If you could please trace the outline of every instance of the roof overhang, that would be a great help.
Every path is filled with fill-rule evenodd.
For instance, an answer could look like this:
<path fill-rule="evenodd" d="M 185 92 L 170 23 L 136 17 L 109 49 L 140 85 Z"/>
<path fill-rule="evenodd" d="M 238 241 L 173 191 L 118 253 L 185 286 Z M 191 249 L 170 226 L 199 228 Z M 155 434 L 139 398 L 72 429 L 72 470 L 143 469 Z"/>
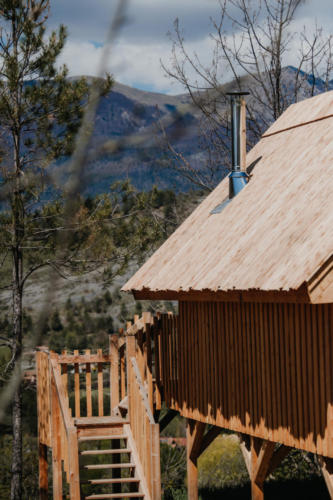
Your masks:
<path fill-rule="evenodd" d="M 245 302 L 280 303 L 311 303 L 311 299 L 309 295 L 307 286 L 304 283 L 298 290 L 280 291 L 249 290 L 243 291 L 236 290 L 224 291 L 200 290 L 181 291 L 169 290 L 151 290 L 147 289 L 137 290 L 132 290 L 135 300 L 164 300 L 187 301 L 229 302 Z"/>

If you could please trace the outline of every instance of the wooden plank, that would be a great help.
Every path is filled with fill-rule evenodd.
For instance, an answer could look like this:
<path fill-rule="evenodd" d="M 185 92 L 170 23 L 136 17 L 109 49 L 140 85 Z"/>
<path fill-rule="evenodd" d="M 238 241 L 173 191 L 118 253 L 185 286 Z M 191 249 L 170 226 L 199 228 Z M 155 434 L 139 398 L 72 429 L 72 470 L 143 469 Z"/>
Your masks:
<path fill-rule="evenodd" d="M 39 442 L 39 500 L 48 500 L 48 469 L 47 450 L 47 446 Z"/>
<path fill-rule="evenodd" d="M 68 431 L 68 451 L 69 473 L 69 480 L 70 500 L 80 500 L 80 487 L 79 464 L 78 441 L 76 427 L 71 427 Z"/>
<path fill-rule="evenodd" d="M 296 368 L 296 386 L 297 402 L 298 424 L 298 445 L 300 448 L 303 444 L 304 429 L 303 412 L 303 405 L 302 396 L 304 396 L 302 393 L 302 358 L 301 349 L 302 339 L 300 329 L 300 306 L 296 305 L 294 309 L 295 313 L 295 321 L 294 325 L 295 331 L 295 346 Z"/>
<path fill-rule="evenodd" d="M 88 417 L 92 417 L 92 399 L 91 378 L 91 364 L 87 362 L 86 367 L 86 412 Z M 85 352 L 88 357 L 90 353 L 90 349 L 87 349 Z"/>
<path fill-rule="evenodd" d="M 156 381 L 155 388 L 155 400 L 156 410 L 160 411 L 162 404 L 162 397 L 161 393 L 162 385 L 161 381 L 160 352 L 160 332 L 159 321 L 155 316 L 154 321 L 154 349 L 155 371 L 155 377 Z M 178 364 L 176 367 L 178 376 L 177 379 L 178 386 L 179 384 L 179 371 Z M 178 393 L 179 389 L 177 385 L 177 401 L 178 399 Z M 179 352 L 177 352 L 177 356 L 179 356 Z M 177 330 L 177 334 L 179 333 Z"/>
<path fill-rule="evenodd" d="M 308 451 L 313 450 L 313 444 L 315 425 L 314 406 L 313 383 L 313 364 L 312 359 L 313 341 L 311 329 L 312 322 L 311 319 L 311 306 L 306 305 L 305 311 L 306 313 L 306 318 L 305 327 L 306 329 L 307 347 L 306 355 L 307 359 L 308 386 L 307 412 L 309 413 L 309 432 L 306 444 Z"/>
<path fill-rule="evenodd" d="M 324 478 L 330 497 L 333 498 L 333 460 L 332 458 L 322 457 L 318 457 L 321 468 L 322 474 Z"/>
<path fill-rule="evenodd" d="M 270 462 L 274 452 L 275 444 L 274 442 L 264 440 L 260 447 L 259 453 L 255 452 L 252 456 L 253 459 L 251 467 L 251 480 L 258 485 L 262 486 L 264 481 L 267 476 L 268 471 Z"/>
<path fill-rule="evenodd" d="M 104 408 L 103 379 L 103 366 L 102 362 L 97 364 L 98 372 L 97 376 L 98 380 L 98 413 L 99 417 L 104 415 Z"/>
<path fill-rule="evenodd" d="M 158 424 L 151 425 L 152 437 L 151 449 L 152 457 L 152 498 L 155 500 L 161 500 L 161 479 L 160 456 L 160 435 L 159 428 Z"/>
<path fill-rule="evenodd" d="M 204 433 L 205 425 L 204 423 L 191 420 L 187 420 L 186 434 L 187 442 L 187 480 L 188 500 L 198 500 L 198 476 L 197 459 L 199 455 L 202 442 L 202 438 Z"/>
<path fill-rule="evenodd" d="M 113 410 L 117 407 L 120 401 L 119 398 L 119 355 L 118 344 L 119 338 L 117 334 L 114 334 L 109 337 L 110 362 L 110 408 L 110 413 L 111 415 Z"/>
<path fill-rule="evenodd" d="M 327 427 L 326 421 L 328 401 L 326 401 L 326 397 L 325 354 L 325 350 L 324 343 L 325 339 L 324 335 L 323 314 L 323 307 L 316 307 L 317 317 L 317 324 L 318 346 L 319 351 L 318 358 L 319 383 L 320 395 L 320 431 L 319 433 L 321 437 L 321 449 L 316 450 L 322 455 L 327 456 L 327 437 L 326 433 Z"/>
<path fill-rule="evenodd" d="M 325 440 L 327 443 L 327 456 L 333 458 L 332 427 L 332 406 L 333 402 L 332 395 L 332 376 L 331 372 L 333 363 L 331 355 L 332 351 L 331 341 L 330 322 L 330 310 L 332 310 L 332 305 L 328 304 L 323 306 L 323 320 L 325 355 L 325 386 L 326 390 L 325 395 L 326 421 L 326 425 Z"/>
<path fill-rule="evenodd" d="M 87 355 L 79 354 L 78 350 L 74 350 L 74 355 L 65 354 L 67 355 L 60 355 L 58 361 L 61 364 L 76 364 L 97 363 L 99 362 L 104 363 L 109 363 L 109 355 L 102 354 L 102 350 L 98 350 L 98 354 L 93 354 Z"/>
<path fill-rule="evenodd" d="M 52 413 L 51 411 L 52 419 L 52 467 L 53 489 L 53 500 L 63 500 L 62 489 L 62 475 L 61 452 L 61 445 L 60 422 L 60 409 L 58 403 L 58 398 L 57 391 L 54 382 L 52 378 L 51 385 L 51 403 Z"/>
<path fill-rule="evenodd" d="M 281 401 L 282 417 L 281 430 L 279 440 L 282 443 L 286 444 L 286 436 L 285 430 L 288 424 L 288 418 L 287 409 L 288 405 L 287 396 L 287 378 L 285 360 L 285 344 L 284 335 L 285 331 L 284 324 L 284 306 L 279 303 L 278 310 L 279 338 L 280 338 L 279 361 L 280 365 L 281 387 Z"/>
<path fill-rule="evenodd" d="M 80 417 L 80 383 L 79 368 L 79 364 L 75 362 L 74 367 L 74 383 L 75 389 L 74 387 L 75 397 L 75 416 L 76 418 Z M 74 356 L 78 357 L 78 350 L 74 350 Z"/>

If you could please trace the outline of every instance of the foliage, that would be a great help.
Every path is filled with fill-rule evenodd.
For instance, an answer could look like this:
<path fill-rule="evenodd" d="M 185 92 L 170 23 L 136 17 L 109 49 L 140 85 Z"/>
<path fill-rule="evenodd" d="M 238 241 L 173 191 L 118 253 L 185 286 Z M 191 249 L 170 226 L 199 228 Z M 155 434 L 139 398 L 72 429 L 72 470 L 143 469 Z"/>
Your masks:
<path fill-rule="evenodd" d="M 22 480 L 22 497 L 26 500 L 35 500 L 39 496 L 38 485 L 38 455 L 37 438 L 36 438 L 24 433 L 23 440 L 23 455 L 24 453 Z M 6 434 L 2 434 L 0 437 L 0 468 L 1 472 L 0 495 L 1 499 L 10 498 L 11 463 L 10 457 L 11 453 L 12 439 L 10 435 Z"/>
<path fill-rule="evenodd" d="M 186 473 L 186 448 L 175 446 L 174 447 L 164 443 L 161 443 L 160 453 L 161 459 L 161 478 L 164 500 L 171 500 L 175 498 L 183 499 L 184 489 L 184 481 Z"/>
<path fill-rule="evenodd" d="M 199 488 L 218 489 L 244 485 L 248 480 L 248 475 L 240 449 L 238 440 L 236 436 L 223 434 L 217 437 L 199 458 L 198 462 L 199 472 Z"/>
<path fill-rule="evenodd" d="M 292 449 L 276 470 L 270 475 L 269 480 L 272 481 L 302 481 L 309 480 L 310 478 L 321 477 L 321 472 L 318 463 L 314 455 L 297 449 Z"/>

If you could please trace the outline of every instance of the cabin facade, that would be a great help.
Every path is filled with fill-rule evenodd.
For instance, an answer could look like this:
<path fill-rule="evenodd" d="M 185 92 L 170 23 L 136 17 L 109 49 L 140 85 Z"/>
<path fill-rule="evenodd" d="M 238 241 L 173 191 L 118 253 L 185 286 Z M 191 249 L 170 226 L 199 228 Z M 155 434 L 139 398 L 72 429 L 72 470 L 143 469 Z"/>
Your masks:
<path fill-rule="evenodd" d="M 333 500 L 333 157 L 333 91 L 291 106 L 264 135 L 259 143 L 245 156 L 245 129 L 244 104 L 239 99 L 237 147 L 232 158 L 239 161 L 230 179 L 224 179 L 190 216 L 122 288 L 139 299 L 178 301 L 178 315 L 145 313 L 126 325 L 125 335 L 111 335 L 109 352 L 37 353 L 37 388 L 39 432 L 40 499 L 48 499 L 47 449 L 52 448 L 53 499 L 60 500 L 68 493 L 70 500 L 120 498 L 161 499 L 159 433 L 178 412 L 187 419 L 187 483 L 189 500 L 198 500 L 197 459 L 223 428 L 237 432 L 251 481 L 252 500 L 263 500 L 265 479 L 293 447 L 317 454 L 330 495 Z M 160 413 L 163 401 L 169 411 L 161 420 Z M 104 470 L 110 471 L 107 477 L 95 476 Z"/>
<path fill-rule="evenodd" d="M 168 322 L 161 330 L 161 386 L 166 405 L 188 419 L 187 443 L 188 449 L 188 498 L 197 499 L 197 459 L 205 445 L 223 428 L 238 432 L 242 442 L 242 449 L 252 483 L 252 499 L 263 499 L 263 481 L 293 446 L 320 455 L 326 482 L 333 499 L 332 461 L 333 457 L 333 208 L 333 91 L 291 106 L 268 130 L 246 157 L 246 166 L 254 170 L 249 180 L 237 196 L 228 200 L 229 179 L 223 180 L 192 214 L 128 282 L 122 290 L 131 291 L 136 299 L 176 300 L 179 304 L 179 313 L 172 328 Z M 209 435 L 205 434 L 205 424 L 211 424 Z"/>

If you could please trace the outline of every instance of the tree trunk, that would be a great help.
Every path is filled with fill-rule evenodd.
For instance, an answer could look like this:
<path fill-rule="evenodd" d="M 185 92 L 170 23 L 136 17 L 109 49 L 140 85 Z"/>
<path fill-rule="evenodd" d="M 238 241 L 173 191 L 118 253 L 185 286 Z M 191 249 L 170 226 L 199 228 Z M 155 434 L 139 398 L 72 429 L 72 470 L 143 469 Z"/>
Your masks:
<path fill-rule="evenodd" d="M 14 343 L 12 363 L 15 376 L 19 378 L 13 398 L 12 413 L 12 430 L 13 434 L 12 451 L 12 467 L 11 490 L 11 500 L 21 500 L 22 496 L 22 395 L 21 372 L 22 336 L 22 288 L 21 284 L 22 272 L 22 253 L 17 247 L 13 253 L 13 337 Z"/>

